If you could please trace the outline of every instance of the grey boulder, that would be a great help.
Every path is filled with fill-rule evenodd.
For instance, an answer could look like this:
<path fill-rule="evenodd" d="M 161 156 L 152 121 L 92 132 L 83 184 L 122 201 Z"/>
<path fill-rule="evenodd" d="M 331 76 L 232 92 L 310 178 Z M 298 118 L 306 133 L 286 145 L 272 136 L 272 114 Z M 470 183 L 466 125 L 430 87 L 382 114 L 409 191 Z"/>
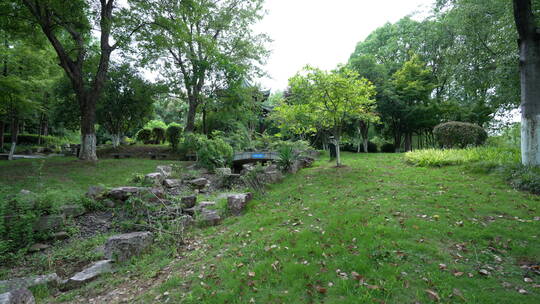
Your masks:
<path fill-rule="evenodd" d="M 186 196 L 181 198 L 181 203 L 184 208 L 192 208 L 196 205 L 197 197 L 198 196 L 192 195 L 190 196 Z"/>
<path fill-rule="evenodd" d="M 56 229 L 64 225 L 64 219 L 65 221 L 64 215 L 47 215 L 49 216 L 44 216 L 40 217 L 33 227 L 33 230 L 36 231 L 40 232 L 52 230 Z"/>
<path fill-rule="evenodd" d="M 9 279 L 11 280 L 0 281 L 0 292 L 3 293 L 8 292 L 22 288 L 28 288 L 36 286 L 45 284 L 52 287 L 57 285 L 60 281 L 60 279 L 56 273 L 51 273 L 53 274 L 41 275 L 28 277 Z"/>
<path fill-rule="evenodd" d="M 65 206 L 61 206 L 60 209 L 61 213 L 63 214 L 67 217 L 77 217 L 85 214 L 86 212 L 85 208 L 83 206 L 79 205 L 63 205 Z"/>
<path fill-rule="evenodd" d="M 208 186 L 209 184 L 210 183 L 208 179 L 204 178 L 199 178 L 189 181 L 189 184 L 195 188 L 198 189 L 202 189 Z"/>
<path fill-rule="evenodd" d="M 252 199 L 252 197 L 251 193 L 247 193 L 245 194 L 237 194 L 228 196 L 227 201 L 228 210 L 234 215 L 237 216 L 242 214 L 246 207 L 248 202 Z"/>
<path fill-rule="evenodd" d="M 104 273 L 112 272 L 112 260 L 103 260 L 94 263 L 89 267 L 74 275 L 70 278 L 63 282 L 61 289 L 64 290 L 68 290 L 80 287 L 86 283 L 91 281 L 98 277 Z"/>
<path fill-rule="evenodd" d="M 21 288 L 8 292 L 0 294 L 0 304 L 33 304 L 35 303 L 35 299 L 32 294 L 31 291 L 26 288 Z"/>
<path fill-rule="evenodd" d="M 117 235 L 110 237 L 105 244 L 105 258 L 112 260 L 119 262 L 127 261 L 131 257 L 139 255 L 145 251 L 150 247 L 153 242 L 154 235 L 150 232 L 147 231 L 143 232 L 135 232 Z"/>
<path fill-rule="evenodd" d="M 178 179 L 165 179 L 163 183 L 164 186 L 168 188 L 177 188 L 181 186 L 182 185 L 182 181 Z"/>

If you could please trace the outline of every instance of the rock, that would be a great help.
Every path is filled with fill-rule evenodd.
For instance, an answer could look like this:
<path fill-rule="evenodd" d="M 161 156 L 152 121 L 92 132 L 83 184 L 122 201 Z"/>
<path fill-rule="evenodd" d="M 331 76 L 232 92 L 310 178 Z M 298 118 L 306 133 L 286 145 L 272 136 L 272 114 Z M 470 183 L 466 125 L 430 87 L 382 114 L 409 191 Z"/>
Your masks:
<path fill-rule="evenodd" d="M 264 167 L 264 172 L 267 173 L 278 171 L 279 171 L 279 170 L 278 166 L 274 164 L 270 164 L 270 165 Z"/>
<path fill-rule="evenodd" d="M 205 208 L 201 209 L 200 215 L 199 215 L 201 223 L 202 223 L 207 226 L 214 226 L 219 225 L 220 221 L 221 223 L 221 218 L 219 214 L 216 210 L 204 209 Z"/>
<path fill-rule="evenodd" d="M 147 250 L 153 242 L 153 234 L 150 232 L 131 232 L 133 233 L 122 234 L 114 236 L 108 239 L 105 245 L 105 257 L 118 262 L 122 262 L 127 260 L 132 257 L 140 254 Z"/>
<path fill-rule="evenodd" d="M 114 188 L 109 191 L 108 196 L 114 199 L 123 201 L 127 200 L 131 196 L 139 194 L 142 188 L 138 187 L 116 187 L 118 188 Z"/>
<path fill-rule="evenodd" d="M 184 208 L 192 208 L 196 205 L 197 197 L 198 196 L 192 195 L 190 196 L 186 196 L 181 198 L 181 203 Z"/>
<path fill-rule="evenodd" d="M 197 205 L 196 206 L 191 208 L 187 208 L 183 210 L 184 212 L 185 213 L 192 216 L 196 216 L 194 215 L 199 212 L 203 209 L 209 207 L 213 207 L 217 204 L 214 202 L 206 201 L 202 201 L 204 202 L 201 202 Z"/>
<path fill-rule="evenodd" d="M 217 168 L 216 167 L 215 172 L 217 175 L 223 175 L 221 176 L 228 175 L 232 174 L 232 172 L 231 168 Z"/>
<path fill-rule="evenodd" d="M 62 232 L 58 232 L 51 235 L 51 238 L 54 240 L 64 240 L 69 238 L 69 234 L 67 232 L 63 231 Z"/>
<path fill-rule="evenodd" d="M 46 216 L 42 216 L 34 225 L 33 230 L 39 232 L 47 231 L 49 230 L 53 230 L 60 227 L 64 225 L 64 216 L 62 215 L 50 215 Z"/>
<path fill-rule="evenodd" d="M 21 195 L 32 195 L 34 194 L 30 191 L 25 189 L 23 189 L 18 193 Z"/>
<path fill-rule="evenodd" d="M 263 173 L 264 176 L 263 177 L 264 181 L 268 183 L 276 183 L 282 180 L 283 178 L 283 174 L 279 171 L 271 171 Z"/>
<path fill-rule="evenodd" d="M 177 188 L 181 186 L 182 185 L 182 181 L 178 179 L 165 179 L 163 183 L 165 187 L 170 188 Z"/>
<path fill-rule="evenodd" d="M 189 215 L 182 215 L 181 219 L 180 220 L 182 224 L 183 227 L 186 228 L 192 225 L 193 225 L 194 221 L 193 217 Z"/>
<path fill-rule="evenodd" d="M 29 251 L 30 252 L 37 252 L 42 251 L 51 247 L 50 245 L 41 243 L 37 243 L 33 245 L 28 249 Z"/>
<path fill-rule="evenodd" d="M 65 217 L 77 217 L 82 215 L 86 213 L 86 211 L 84 207 L 80 205 L 63 205 L 65 206 L 61 206 L 60 209 L 61 213 L 64 214 Z"/>
<path fill-rule="evenodd" d="M 242 165 L 242 169 L 240 173 L 242 175 L 244 175 L 248 173 L 248 172 L 253 170 L 254 168 L 254 166 L 250 164 L 244 164 Z"/>
<path fill-rule="evenodd" d="M 162 177 L 165 179 L 171 176 L 172 172 L 172 166 L 163 165 L 161 166 L 157 166 L 156 171 L 157 169 L 157 172 L 161 173 Z"/>
<path fill-rule="evenodd" d="M 251 200 L 252 196 L 251 194 L 238 194 L 236 195 L 232 195 L 227 198 L 227 203 L 228 209 L 233 215 L 237 216 L 242 214 L 246 207 L 248 202 Z"/>
<path fill-rule="evenodd" d="M 114 208 L 115 206 L 115 205 L 114 201 L 110 200 L 111 199 L 107 199 L 103 201 L 103 205 L 108 208 Z"/>
<path fill-rule="evenodd" d="M 112 272 L 112 260 L 103 260 L 94 263 L 89 267 L 76 274 L 62 283 L 61 290 L 65 291 L 68 290 L 80 287 L 86 283 L 91 281 L 98 277 L 104 273 Z"/>
<path fill-rule="evenodd" d="M 101 198 L 105 192 L 106 190 L 104 187 L 100 186 L 90 186 L 86 194 L 87 197 L 92 199 L 97 200 Z"/>
<path fill-rule="evenodd" d="M 156 185 L 160 185 L 162 182 L 164 178 L 164 177 L 161 173 L 155 172 L 156 173 L 152 173 L 145 175 L 145 182 Z"/>
<path fill-rule="evenodd" d="M 51 274 L 43 275 L 28 277 L 19 278 L 15 278 L 10 280 L 0 281 L 0 293 L 8 292 L 22 288 L 29 288 L 40 285 L 46 285 L 52 287 L 57 286 L 60 281 L 60 279 L 56 273 Z"/>
<path fill-rule="evenodd" d="M 31 291 L 26 288 L 20 288 L 6 293 L 0 294 L 0 304 L 35 304 L 35 300 L 31 292 Z"/>
<path fill-rule="evenodd" d="M 202 201 L 204 202 L 200 202 L 198 206 L 197 206 L 199 210 L 204 208 L 211 207 L 215 206 L 216 204 L 215 202 L 211 201 Z"/>
<path fill-rule="evenodd" d="M 195 188 L 200 189 L 202 189 L 208 186 L 210 182 L 209 181 L 208 179 L 204 178 L 198 178 L 187 182 Z"/>

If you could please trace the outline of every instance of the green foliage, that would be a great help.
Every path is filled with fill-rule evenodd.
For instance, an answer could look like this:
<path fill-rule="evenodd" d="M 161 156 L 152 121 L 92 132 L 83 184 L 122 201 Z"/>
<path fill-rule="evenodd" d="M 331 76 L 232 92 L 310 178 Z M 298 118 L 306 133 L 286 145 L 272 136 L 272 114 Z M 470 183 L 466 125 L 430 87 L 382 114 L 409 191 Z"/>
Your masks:
<path fill-rule="evenodd" d="M 154 127 L 152 130 L 152 135 L 153 141 L 155 144 L 159 144 L 164 142 L 166 139 L 166 132 L 164 128 L 160 127 Z"/>
<path fill-rule="evenodd" d="M 182 127 L 178 124 L 172 123 L 167 127 L 166 134 L 167 141 L 168 141 L 173 149 L 173 150 L 177 150 L 178 146 L 182 133 Z"/>
<path fill-rule="evenodd" d="M 143 128 L 152 130 L 155 128 L 160 128 L 165 129 L 167 128 L 167 124 L 164 122 L 160 120 L 150 120 L 145 124 Z"/>
<path fill-rule="evenodd" d="M 221 138 L 212 138 L 214 139 L 201 138 L 199 142 L 200 147 L 197 152 L 197 161 L 199 165 L 205 168 L 212 170 L 216 168 L 229 166 L 231 164 L 233 156 L 233 151 L 232 147 Z"/>
<path fill-rule="evenodd" d="M 244 183 L 248 188 L 250 190 L 257 193 L 264 194 L 267 182 L 264 178 L 264 167 L 260 164 L 256 164 L 253 169 L 244 174 L 241 178 Z"/>
<path fill-rule="evenodd" d="M 279 158 L 277 162 L 279 168 L 283 171 L 289 171 L 293 166 L 298 157 L 294 150 L 292 146 L 285 145 L 280 147 L 279 152 Z"/>
<path fill-rule="evenodd" d="M 155 87 L 144 80 L 138 75 L 137 71 L 128 64 L 114 65 L 110 68 L 108 80 L 105 85 L 104 91 L 101 99 L 97 106 L 96 115 L 98 119 L 98 123 L 104 127 L 110 135 L 114 136 L 116 141 L 114 145 L 118 145 L 119 137 L 137 128 L 140 128 L 144 122 L 150 118 L 153 113 L 153 104 L 156 91 Z"/>
<path fill-rule="evenodd" d="M 464 148 L 470 146 L 479 146 L 484 144 L 488 136 L 486 131 L 479 126 L 474 124 L 461 122 L 448 122 L 437 125 L 434 129 L 433 133 L 440 146 L 444 148 Z"/>
<path fill-rule="evenodd" d="M 137 142 L 138 141 L 145 143 L 143 144 L 147 144 L 151 143 L 152 139 L 152 130 L 147 128 L 143 128 L 145 129 L 141 129 L 136 135 Z"/>
<path fill-rule="evenodd" d="M 45 136 L 41 135 L 41 145 L 46 146 L 56 145 L 60 145 L 68 143 L 72 143 L 72 141 L 68 139 L 60 137 L 52 136 Z M 18 140 L 18 144 L 27 145 L 39 145 L 40 136 L 36 134 L 19 134 L 17 138 Z M 11 140 L 11 134 L 4 134 L 4 141 L 8 144 Z"/>
<path fill-rule="evenodd" d="M 405 155 L 405 160 L 410 164 L 423 167 L 438 167 L 452 165 L 470 164 L 471 163 L 480 162 L 500 165 L 503 164 L 510 164 L 519 163 L 521 157 L 519 150 L 514 150 L 495 147 L 474 147 L 476 148 L 456 149 L 447 149 L 443 150 L 435 149 L 418 150 L 411 152 L 407 152 Z"/>
<path fill-rule="evenodd" d="M 395 148 L 394 144 L 390 143 L 384 143 L 381 147 L 381 152 L 386 153 L 395 153 Z"/>
<path fill-rule="evenodd" d="M 535 194 L 540 195 L 540 168 L 531 166 L 526 166 L 519 164 L 514 165 L 510 165 L 503 167 L 499 169 L 505 179 L 515 188 L 521 190 L 530 192 Z"/>

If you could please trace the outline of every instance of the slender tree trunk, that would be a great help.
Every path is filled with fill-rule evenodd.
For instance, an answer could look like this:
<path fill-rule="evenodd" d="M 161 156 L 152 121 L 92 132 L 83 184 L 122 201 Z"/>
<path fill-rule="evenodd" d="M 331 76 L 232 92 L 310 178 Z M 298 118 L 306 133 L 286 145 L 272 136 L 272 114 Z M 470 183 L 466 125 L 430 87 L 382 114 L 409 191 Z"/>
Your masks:
<path fill-rule="evenodd" d="M 13 155 L 14 157 L 16 147 L 19 129 L 19 120 L 17 116 L 16 116 L 12 118 L 11 127 L 11 148 L 8 156 L 8 160 L 13 160 Z"/>
<path fill-rule="evenodd" d="M 114 148 L 118 148 L 120 144 L 121 139 L 121 135 L 119 134 L 113 134 L 112 136 L 111 134 L 111 139 L 113 147 Z"/>
<path fill-rule="evenodd" d="M 336 166 L 339 167 L 343 164 L 341 162 L 340 151 L 340 138 L 338 137 L 337 136 L 335 140 L 336 150 Z"/>
<path fill-rule="evenodd" d="M 81 117 L 81 149 L 79 155 L 79 159 L 87 161 L 97 161 L 97 157 L 96 148 L 97 141 L 95 131 L 95 104 L 97 97 L 95 96 L 86 96 L 86 94 L 82 94 L 80 103 Z"/>
<path fill-rule="evenodd" d="M 522 115 L 521 126 L 521 141 L 522 163 L 525 165 L 540 166 L 540 63 L 540 30 L 537 26 L 537 21 L 533 12 L 533 8 L 530 0 L 514 0 L 514 14 L 516 26 L 519 36 L 518 43 L 520 54 L 521 94 L 521 111 Z"/>
<path fill-rule="evenodd" d="M 369 139 L 368 136 L 370 124 L 371 123 L 362 121 L 360 123 L 360 131 L 363 143 L 364 153 L 368 153 L 368 143 Z"/>
<path fill-rule="evenodd" d="M 194 131 L 195 127 L 195 119 L 198 102 L 194 96 L 191 96 L 188 98 L 189 102 L 189 107 L 187 115 L 187 120 L 185 129 L 185 133 L 192 132 Z"/>
<path fill-rule="evenodd" d="M 2 120 L 0 120 L 0 152 L 1 154 L 4 150 L 4 145 L 5 127 L 5 122 L 2 118 Z"/>
<path fill-rule="evenodd" d="M 405 151 L 412 151 L 412 133 L 407 133 L 405 134 L 405 138 L 404 147 Z"/>
<path fill-rule="evenodd" d="M 395 152 L 400 152 L 401 145 L 402 139 L 402 134 L 399 132 L 395 132 L 394 137 L 394 142 Z"/>

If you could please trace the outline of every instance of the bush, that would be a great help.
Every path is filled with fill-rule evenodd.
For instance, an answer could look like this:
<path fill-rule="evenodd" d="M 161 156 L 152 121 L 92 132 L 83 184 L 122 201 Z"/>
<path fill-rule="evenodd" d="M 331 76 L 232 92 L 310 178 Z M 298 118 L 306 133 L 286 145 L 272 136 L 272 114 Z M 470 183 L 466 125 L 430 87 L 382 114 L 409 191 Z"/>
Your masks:
<path fill-rule="evenodd" d="M 407 152 L 405 155 L 405 160 L 410 164 L 423 167 L 438 167 L 452 165 L 469 164 L 483 161 L 484 165 L 490 164 L 499 165 L 520 163 L 520 150 L 498 148 L 494 147 L 474 147 L 476 148 L 458 149 L 450 149 L 442 150 L 434 149 L 418 150 L 411 152 Z"/>
<path fill-rule="evenodd" d="M 166 137 L 168 141 L 173 149 L 173 150 L 177 150 L 180 139 L 182 133 L 182 129 L 180 125 L 176 124 L 170 124 L 166 131 Z"/>
<path fill-rule="evenodd" d="M 376 144 L 370 141 L 368 141 L 368 152 L 371 153 L 376 153 L 378 152 L 378 148 Z M 363 144 L 361 144 L 361 148 L 360 151 L 365 153 Z"/>
<path fill-rule="evenodd" d="M 143 128 L 145 129 L 141 129 L 136 135 L 136 139 L 139 141 L 145 143 L 143 144 L 147 144 L 151 143 L 152 137 L 152 131 L 151 129 Z"/>
<path fill-rule="evenodd" d="M 436 126 L 433 131 L 435 137 L 437 141 L 442 148 L 463 148 L 471 146 L 479 146 L 484 144 L 488 136 L 486 131 L 479 126 L 474 124 L 461 122 L 446 122 L 448 123 L 443 123 Z"/>
<path fill-rule="evenodd" d="M 279 158 L 277 162 L 279 168 L 283 171 L 289 171 L 292 167 L 297 158 L 297 154 L 294 151 L 293 147 L 289 146 L 282 146 L 280 150 L 279 151 Z"/>
<path fill-rule="evenodd" d="M 233 150 L 231 146 L 222 139 L 220 138 L 209 139 L 205 138 L 200 138 L 199 143 L 200 147 L 197 152 L 197 161 L 200 166 L 206 168 L 210 170 L 214 170 L 216 168 L 228 166 L 232 162 L 233 156 Z"/>
<path fill-rule="evenodd" d="M 502 169 L 503 175 L 508 182 L 515 188 L 521 190 L 530 192 L 536 194 L 540 194 L 540 168 L 529 166 L 524 166 L 519 164 L 512 166 L 507 166 Z"/>
<path fill-rule="evenodd" d="M 381 152 L 386 153 L 395 153 L 395 148 L 394 144 L 390 143 L 386 143 L 381 146 Z"/>
<path fill-rule="evenodd" d="M 154 127 L 152 130 L 152 138 L 154 143 L 157 144 L 164 143 L 166 138 L 166 132 L 164 128 L 158 127 Z"/>
<path fill-rule="evenodd" d="M 35 134 L 19 134 L 17 138 L 17 143 L 23 145 L 39 145 L 39 135 Z M 41 145 L 45 146 L 56 145 L 61 145 L 68 142 L 66 139 L 60 137 L 50 136 L 41 136 Z M 4 143 L 11 143 L 11 134 L 4 134 Z"/>

